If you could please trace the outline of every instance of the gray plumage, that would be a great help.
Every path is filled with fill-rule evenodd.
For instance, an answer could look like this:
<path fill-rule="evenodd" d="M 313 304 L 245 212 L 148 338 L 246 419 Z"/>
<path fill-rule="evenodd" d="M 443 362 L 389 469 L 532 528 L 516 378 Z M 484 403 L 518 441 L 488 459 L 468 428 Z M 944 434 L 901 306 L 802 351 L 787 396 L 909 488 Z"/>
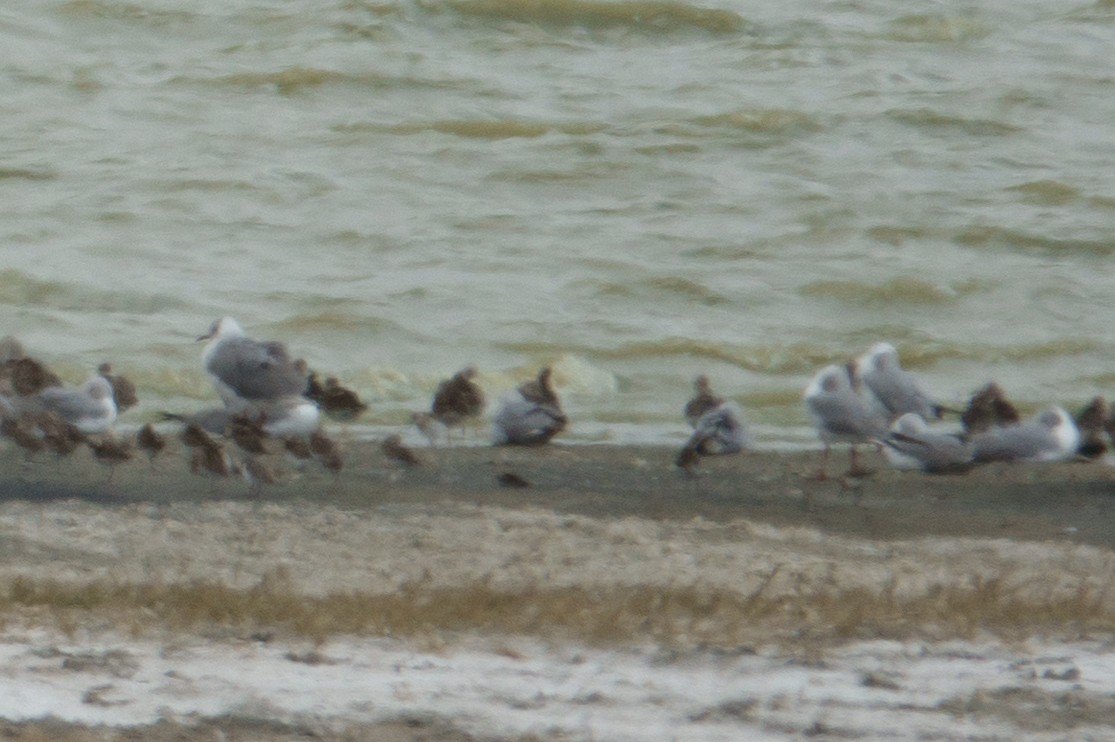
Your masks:
<path fill-rule="evenodd" d="M 896 349 L 888 343 L 876 343 L 857 363 L 858 372 L 863 385 L 880 404 L 890 419 L 894 419 L 906 413 L 914 412 L 926 420 L 941 418 L 941 408 L 924 389 L 915 377 L 901 367 Z"/>
<path fill-rule="evenodd" d="M 932 473 L 956 473 L 966 471 L 974 465 L 973 448 L 963 435 L 932 430 L 921 416 L 916 413 L 906 413 L 896 420 L 889 432 L 880 442 L 884 445 L 884 454 L 894 467 L 900 469 L 914 469 Z"/>
<path fill-rule="evenodd" d="M 1075 455 L 1080 441 L 1079 432 L 1071 417 L 1063 408 L 1054 406 L 1044 410 L 1028 421 L 1008 427 L 994 427 L 972 437 L 973 457 L 978 462 L 1003 461 L 1027 461 L 1048 462 L 1065 460 Z"/>
<path fill-rule="evenodd" d="M 235 320 L 227 317 L 214 322 L 208 334 L 198 339 L 209 341 L 203 353 L 203 366 L 213 380 L 218 392 L 228 406 L 239 406 L 248 403 L 302 395 L 306 388 L 308 372 L 304 364 L 292 360 L 283 344 L 276 342 L 262 342 L 249 338 Z"/>
<path fill-rule="evenodd" d="M 546 443 L 565 428 L 568 421 L 560 409 L 554 405 L 529 399 L 517 390 L 508 393 L 501 398 L 499 406 L 492 419 L 493 431 L 492 441 L 496 445 L 541 445 Z"/>

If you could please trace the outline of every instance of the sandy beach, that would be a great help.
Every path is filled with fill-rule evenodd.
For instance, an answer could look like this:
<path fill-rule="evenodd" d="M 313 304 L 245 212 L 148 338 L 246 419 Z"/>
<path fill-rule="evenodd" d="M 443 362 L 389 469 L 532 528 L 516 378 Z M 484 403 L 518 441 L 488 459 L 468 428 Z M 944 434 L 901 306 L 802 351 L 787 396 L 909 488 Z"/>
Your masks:
<path fill-rule="evenodd" d="M 893 471 L 871 453 L 875 474 L 864 479 L 815 481 L 817 454 L 764 452 L 705 459 L 695 477 L 672 467 L 673 450 L 657 447 L 553 445 L 542 449 L 417 448 L 418 467 L 391 462 L 372 441 L 345 445 L 345 467 L 338 477 L 317 468 L 283 469 L 278 483 L 253 493 L 242 479 L 207 479 L 190 473 L 182 449 L 108 469 L 83 452 L 63 462 L 5 452 L 8 473 L 0 487 L 0 619 L 0 683 L 11 691 L 0 712 L 13 739 L 116 739 L 139 728 L 148 739 L 290 739 L 310 730 L 329 739 L 636 739 L 661 733 L 681 739 L 788 738 L 835 729 L 858 736 L 898 720 L 911 734 L 999 737 L 1115 733 L 1098 711 L 1115 687 L 1104 668 L 1115 617 L 1112 494 L 1115 470 L 1103 462 L 985 467 L 965 475 L 931 476 Z M 1021 707 L 1048 701 L 1056 709 L 1027 722 Z M 528 486 L 500 483 L 511 472 Z"/>

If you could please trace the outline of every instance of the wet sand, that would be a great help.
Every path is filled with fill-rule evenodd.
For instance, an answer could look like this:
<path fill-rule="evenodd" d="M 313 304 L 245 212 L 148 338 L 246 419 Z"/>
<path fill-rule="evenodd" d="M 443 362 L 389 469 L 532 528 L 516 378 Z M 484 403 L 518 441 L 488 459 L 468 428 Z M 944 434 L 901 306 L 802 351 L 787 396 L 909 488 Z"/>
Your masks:
<path fill-rule="evenodd" d="M 720 523 L 742 518 L 772 525 L 816 528 L 824 532 L 871 539 L 898 539 L 937 536 L 1069 541 L 1115 549 L 1115 467 L 1099 461 L 1052 464 L 991 464 L 965 474 L 933 475 L 891 470 L 881 456 L 864 455 L 875 471 L 868 478 L 842 478 L 843 452 L 833 453 L 828 481 L 816 480 L 817 452 L 756 452 L 704 459 L 693 477 L 673 467 L 674 450 L 660 447 L 552 445 L 536 449 L 476 447 L 413 448 L 421 463 L 410 467 L 388 459 L 372 441 L 343 443 L 345 467 L 336 477 L 310 462 L 300 473 L 274 456 L 281 480 L 254 493 L 240 477 L 211 478 L 190 474 L 182 449 L 168 450 L 151 465 L 139 458 L 110 470 L 92 460 L 86 450 L 59 462 L 39 453 L 33 461 L 20 463 L 20 453 L 6 451 L 8 474 L 0 479 L 0 501 L 41 502 L 72 499 L 101 504 L 210 502 L 215 500 L 322 503 L 344 508 L 448 502 L 511 508 L 538 508 L 596 518 L 638 517 L 665 521 L 701 518 Z M 527 486 L 500 483 L 502 474 L 516 474 Z"/>
<path fill-rule="evenodd" d="M 62 603 L 89 601 L 83 586 L 214 584 L 239 592 L 303 596 L 320 615 L 332 594 L 363 596 L 362 612 L 383 596 L 410 595 L 384 611 L 413 611 L 382 630 L 355 623 L 355 630 L 434 648 L 454 644 L 457 634 L 514 633 L 608 646 L 656 643 L 686 651 L 743 651 L 772 642 L 793 656 L 806 656 L 854 640 L 947 641 L 980 631 L 1057 634 L 1062 596 L 1083 595 L 1078 624 L 1059 638 L 1110 628 L 1115 468 L 1101 462 L 983 467 L 964 475 L 933 476 L 891 470 L 871 453 L 863 458 L 878 470 L 866 479 L 814 479 L 819 454 L 763 452 L 704 459 L 693 477 L 674 468 L 671 448 L 553 445 L 538 449 L 414 448 L 422 463 L 411 467 L 389 460 L 374 442 L 345 442 L 345 468 L 335 477 L 312 463 L 299 473 L 282 464 L 280 482 L 253 492 L 241 478 L 211 479 L 189 473 L 185 451 L 175 445 L 152 464 L 141 458 L 110 470 L 82 451 L 63 462 L 4 451 L 6 474 L 0 483 L 0 583 L 28 592 L 58 581 Z M 255 608 L 221 629 L 174 621 L 142 605 L 122 620 L 114 608 L 82 604 L 76 617 L 36 598 L 4 603 L 5 625 L 72 633 L 76 628 L 159 636 L 163 630 L 234 647 L 259 633 Z M 294 739 L 306 729 L 237 717 L 205 717 L 138 727 L 150 739 Z M 455 740 L 492 738 L 443 718 L 421 716 L 349 725 L 326 739 Z M 124 739 L 114 726 L 11 721 L 2 731 L 13 739 Z M 883 594 L 897 609 L 869 600 L 861 615 L 832 617 L 826 590 L 837 596 Z M 916 618 L 943 589 L 974 616 Z M 474 612 L 424 613 L 445 601 L 475 602 Z M 281 642 L 347 630 L 340 624 L 296 631 Z M 1000 609 L 966 608 L 969 594 L 975 603 L 1001 601 Z M 498 739 L 544 739 L 545 735 L 499 733 Z M 275 618 L 278 624 L 302 621 L 293 612 Z M 834 476 L 846 461 L 840 452 L 831 463 Z M 761 612 L 750 605 L 759 596 L 769 602 Z M 486 605 L 506 600 L 506 615 Z M 509 486 L 510 473 L 527 486 Z"/>

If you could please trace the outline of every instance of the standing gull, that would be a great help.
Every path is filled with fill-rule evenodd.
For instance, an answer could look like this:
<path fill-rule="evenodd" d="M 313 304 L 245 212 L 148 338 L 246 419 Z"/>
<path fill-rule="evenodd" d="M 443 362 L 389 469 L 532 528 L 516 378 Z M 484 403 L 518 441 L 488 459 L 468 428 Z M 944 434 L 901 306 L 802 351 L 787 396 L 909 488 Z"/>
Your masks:
<path fill-rule="evenodd" d="M 199 341 L 207 341 L 202 354 L 202 364 L 227 407 L 237 411 L 261 403 L 268 403 L 280 399 L 301 397 L 307 386 L 307 374 L 305 365 L 291 359 L 284 345 L 274 341 L 260 342 L 248 337 L 238 323 L 229 316 L 214 322 L 207 334 L 199 337 Z"/>
<path fill-rule="evenodd" d="M 906 413 L 914 412 L 926 420 L 940 418 L 943 410 L 942 406 L 936 403 L 912 375 L 901 367 L 897 351 L 893 345 L 884 342 L 873 345 L 866 354 L 857 361 L 857 370 L 863 385 L 883 408 L 890 419 L 894 419 Z"/>
<path fill-rule="evenodd" d="M 824 446 L 817 479 L 827 478 L 826 467 L 832 444 L 839 442 L 845 442 L 851 444 L 849 476 L 861 476 L 867 473 L 858 462 L 856 446 L 883 437 L 887 431 L 887 420 L 874 404 L 857 389 L 853 381 L 856 377 L 854 361 L 844 366 L 830 365 L 820 370 L 806 387 L 803 397 L 807 412 Z"/>

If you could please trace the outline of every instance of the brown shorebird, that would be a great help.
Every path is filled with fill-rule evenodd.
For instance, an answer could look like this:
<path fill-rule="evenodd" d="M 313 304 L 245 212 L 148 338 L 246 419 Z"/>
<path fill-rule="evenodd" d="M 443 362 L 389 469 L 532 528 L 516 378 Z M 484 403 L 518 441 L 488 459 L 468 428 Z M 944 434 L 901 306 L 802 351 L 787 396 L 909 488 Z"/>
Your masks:
<path fill-rule="evenodd" d="M 327 470 L 333 472 L 336 477 L 343 466 L 343 460 L 339 448 L 336 443 L 323 432 L 319 430 L 310 435 L 309 448 L 313 457 L 317 461 Z"/>
<path fill-rule="evenodd" d="M 393 434 L 385 438 L 381 443 L 381 449 L 387 458 L 408 466 L 417 466 L 421 464 L 420 459 L 408 448 L 402 443 L 401 436 L 397 434 Z"/>
<path fill-rule="evenodd" d="M 684 415 L 692 427 L 696 427 L 698 420 L 707 412 L 722 404 L 724 400 L 714 394 L 708 377 L 702 374 L 695 378 L 694 382 L 695 396 L 686 403 L 684 410 Z"/>
<path fill-rule="evenodd" d="M 43 434 L 42 439 L 46 447 L 58 456 L 62 457 L 71 454 L 81 443 L 85 442 L 85 435 L 74 425 L 64 420 L 55 413 L 47 413 L 38 417 L 38 425 Z"/>
<path fill-rule="evenodd" d="M 252 419 L 246 415 L 235 415 L 229 418 L 226 429 L 227 436 L 243 451 L 250 454 L 264 454 L 268 452 L 265 443 L 267 435 L 263 428 L 262 422 Z"/>
<path fill-rule="evenodd" d="M 1007 427 L 1020 424 L 1021 418 L 1016 408 L 1006 398 L 1004 390 L 997 383 L 991 382 L 975 392 L 961 416 L 961 422 L 966 433 L 970 435 L 986 431 L 994 427 Z"/>
<path fill-rule="evenodd" d="M 134 383 L 126 377 L 112 374 L 112 367 L 110 363 L 104 362 L 97 369 L 99 375 L 108 381 L 113 391 L 113 398 L 119 413 L 139 403 Z"/>
<path fill-rule="evenodd" d="M 194 422 L 189 422 L 183 428 L 180 434 L 180 439 L 184 445 L 190 448 L 203 448 L 219 446 L 219 444 L 202 426 Z"/>
<path fill-rule="evenodd" d="M 248 484 L 250 494 L 254 495 L 258 494 L 264 485 L 275 484 L 278 480 L 274 471 L 255 456 L 245 456 L 239 464 L 239 470 L 242 476 Z"/>
<path fill-rule="evenodd" d="M 430 415 L 445 427 L 448 435 L 451 428 L 463 426 L 467 421 L 481 416 L 485 405 L 485 395 L 474 379 L 477 373 L 476 367 L 469 366 L 456 373 L 450 378 L 441 382 L 436 390 L 431 404 Z"/>
<path fill-rule="evenodd" d="M 128 461 L 133 457 L 130 445 L 126 442 L 118 441 L 107 437 L 101 440 L 89 439 L 86 442 L 96 459 L 109 467 L 109 480 L 111 481 L 117 465 Z"/>
<path fill-rule="evenodd" d="M 510 488 L 527 488 L 531 486 L 530 482 L 516 473 L 511 471 L 502 471 L 497 475 L 496 480 L 500 486 Z"/>
<path fill-rule="evenodd" d="M 190 470 L 195 474 L 208 474 L 218 477 L 227 477 L 236 471 L 231 458 L 223 445 L 212 440 L 209 445 L 202 445 L 194 447 L 191 455 Z"/>
<path fill-rule="evenodd" d="M 331 376 L 326 378 L 324 384 L 319 382 L 316 372 L 310 372 L 304 396 L 318 404 L 322 412 L 331 418 L 341 421 L 350 421 L 355 419 L 367 409 L 368 405 L 362 401 L 356 392 L 341 385 L 337 377 Z"/>
<path fill-rule="evenodd" d="M 26 396 L 37 394 L 46 388 L 62 386 L 61 379 L 40 362 L 30 357 L 22 357 L 13 362 L 10 369 L 11 382 L 13 389 L 17 395 Z"/>
<path fill-rule="evenodd" d="M 156 431 L 151 423 L 147 423 L 137 432 L 136 439 L 137 447 L 141 450 L 145 451 L 150 461 L 153 461 L 158 454 L 166 447 L 166 441 L 165 437 Z"/>
<path fill-rule="evenodd" d="M 540 370 L 536 379 L 525 382 L 518 387 L 519 394 L 527 401 L 551 406 L 556 409 L 561 410 L 560 400 L 552 385 L 552 369 L 548 365 Z"/>
<path fill-rule="evenodd" d="M 28 459 L 34 454 L 43 450 L 46 446 L 42 438 L 37 433 L 33 425 L 27 420 L 23 418 L 18 419 L 4 416 L 0 421 L 0 435 L 8 438 L 25 451 Z"/>
<path fill-rule="evenodd" d="M 1111 417 L 1109 405 L 1103 396 L 1097 396 L 1075 415 L 1075 422 L 1080 434 L 1080 443 L 1077 451 L 1080 456 L 1090 459 L 1098 458 L 1106 453 L 1109 447 L 1109 437 L 1106 430 L 1106 425 Z"/>

